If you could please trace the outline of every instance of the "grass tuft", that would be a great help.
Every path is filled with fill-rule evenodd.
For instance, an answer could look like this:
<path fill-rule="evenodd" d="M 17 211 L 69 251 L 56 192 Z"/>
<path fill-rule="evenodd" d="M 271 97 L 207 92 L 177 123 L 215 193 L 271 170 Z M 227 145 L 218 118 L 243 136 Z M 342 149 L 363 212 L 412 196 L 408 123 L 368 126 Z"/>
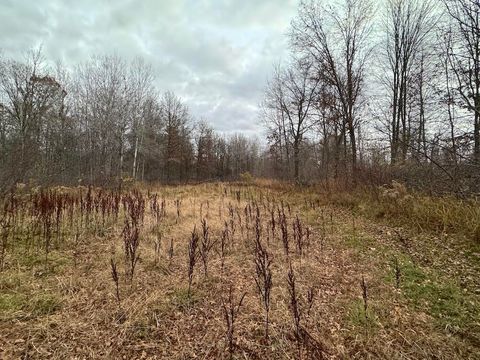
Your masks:
<path fill-rule="evenodd" d="M 375 332 L 379 327 L 379 318 L 373 306 L 369 306 L 365 312 L 365 308 L 364 303 L 362 299 L 356 299 L 349 307 L 348 316 L 347 318 L 349 323 L 356 327 L 364 328 L 368 333 Z"/>
<path fill-rule="evenodd" d="M 24 305 L 23 309 L 29 312 L 35 316 L 43 316 L 50 315 L 61 309 L 61 300 L 54 295 L 48 294 L 41 294 L 43 295 L 38 295 L 34 297 Z"/>
<path fill-rule="evenodd" d="M 201 298 L 200 294 L 192 289 L 186 289 L 182 288 L 180 289 L 176 289 L 173 293 L 170 298 L 170 304 L 175 308 L 181 311 L 186 311 L 192 308 L 199 302 Z"/>

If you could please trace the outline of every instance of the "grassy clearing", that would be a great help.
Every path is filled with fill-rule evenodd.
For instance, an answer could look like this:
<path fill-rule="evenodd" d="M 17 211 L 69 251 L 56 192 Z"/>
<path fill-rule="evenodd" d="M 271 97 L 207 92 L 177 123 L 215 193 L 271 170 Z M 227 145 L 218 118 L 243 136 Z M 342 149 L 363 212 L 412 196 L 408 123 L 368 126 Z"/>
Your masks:
<path fill-rule="evenodd" d="M 89 214 L 75 207 L 72 218 L 66 212 L 62 222 L 58 247 L 52 247 L 46 256 L 44 237 L 36 233 L 34 242 L 28 237 L 36 218 L 27 218 L 22 234 L 24 241 L 15 244 L 10 233 L 4 268 L 0 273 L 0 358 L 17 358 L 28 354 L 28 358 L 147 358 L 182 359 L 198 357 L 210 359 L 235 358 L 310 358 L 435 358 L 450 359 L 475 358 L 479 343 L 479 294 L 476 290 L 480 273 L 472 240 L 464 241 L 465 233 L 452 226 L 426 225 L 423 230 L 415 225 L 403 229 L 410 215 L 392 221 L 394 207 L 379 221 L 372 208 L 387 199 L 365 201 L 366 194 L 327 194 L 282 184 L 265 182 L 258 184 L 207 184 L 171 187 L 150 186 L 139 189 L 142 198 L 146 199 L 144 216 L 131 217 L 139 198 L 134 188 L 123 194 L 125 205 L 120 201 L 119 212 L 102 215 L 100 189 L 91 196 L 98 201 Z M 269 337 L 265 339 L 265 311 L 255 279 L 257 237 L 272 261 L 270 268 L 272 279 L 269 319 Z M 125 223 L 138 220 L 139 235 L 134 275 L 130 281 L 131 263 L 125 252 L 126 241 L 134 241 L 136 237 L 125 237 Z M 230 286 L 233 290 L 233 305 L 245 294 L 233 325 L 233 348 L 229 347 L 226 311 Z M 193 229 L 200 235 L 188 292 L 189 249 Z M 290 264 L 295 277 L 295 297 L 300 327 L 298 332 L 292 310 L 292 290 L 288 282 Z M 210 241 L 204 242 L 202 219 L 207 224 Z M 112 279 L 112 258 L 118 277 L 118 285 Z M 399 284 L 393 264 L 394 258 L 398 260 Z M 222 237 L 226 228 L 229 234 L 222 248 Z M 208 275 L 203 265 L 204 255 L 207 260 Z M 441 233 L 446 229 L 451 233 L 447 237 Z M 62 189 L 75 194 L 77 189 Z M 285 216 L 285 234 L 281 224 Z M 201 248 L 210 250 L 202 255 Z"/>

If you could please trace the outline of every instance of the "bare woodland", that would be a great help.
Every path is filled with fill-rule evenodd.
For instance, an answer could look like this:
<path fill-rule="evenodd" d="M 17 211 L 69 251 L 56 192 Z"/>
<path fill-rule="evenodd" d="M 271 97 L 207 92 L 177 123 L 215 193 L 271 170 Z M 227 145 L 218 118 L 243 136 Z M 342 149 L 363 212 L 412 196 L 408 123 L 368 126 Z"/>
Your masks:
<path fill-rule="evenodd" d="M 241 135 L 236 135 L 227 139 L 216 134 L 204 123 L 194 123 L 186 105 L 172 92 L 158 93 L 154 87 L 152 69 L 139 58 L 129 63 L 116 56 L 96 57 L 69 73 L 60 67 L 51 73 L 40 52 L 29 52 L 25 61 L 2 60 L 1 147 L 2 164 L 1 179 L 3 187 L 18 182 L 38 181 L 42 184 L 69 183 L 92 184 L 118 184 L 121 179 L 128 178 L 136 180 L 178 182 L 192 179 L 199 180 L 234 177 L 245 171 L 252 172 L 258 149 L 254 142 Z"/>
<path fill-rule="evenodd" d="M 173 93 L 155 88 L 153 68 L 140 59 L 127 61 L 116 56 L 97 56 L 69 71 L 60 65 L 50 66 L 40 51 L 29 51 L 22 62 L 2 56 L 0 87 L 0 128 L 1 184 L 5 188 L 16 182 L 36 181 L 43 184 L 64 183 L 118 183 L 123 179 L 174 182 L 233 179 L 246 172 L 265 177 L 278 177 L 295 181 L 341 179 L 348 181 L 385 181 L 374 177 L 381 173 L 403 178 L 418 186 L 433 179 L 423 178 L 434 173 L 438 185 L 459 192 L 475 192 L 480 149 L 479 5 L 475 0 L 445 1 L 390 0 L 376 10 L 369 0 L 346 0 L 336 5 L 329 5 L 320 1 L 303 1 L 292 23 L 289 35 L 293 59 L 275 66 L 259 114 L 267 130 L 267 146 L 258 146 L 258 142 L 240 135 L 222 136 L 190 113 L 185 103 Z"/>
<path fill-rule="evenodd" d="M 379 181 L 379 172 L 393 174 L 418 186 L 435 178 L 424 178 L 427 172 L 435 174 L 437 190 L 445 183 L 447 188 L 462 191 L 477 191 L 473 182 L 465 179 L 472 176 L 478 181 L 478 122 L 475 107 L 477 97 L 478 49 L 479 30 L 478 26 L 479 4 L 475 1 L 445 1 L 442 5 L 435 1 L 397 0 L 387 1 L 380 10 L 380 21 L 374 22 L 372 3 L 368 1 L 354 0 L 331 6 L 320 2 L 303 2 L 291 28 L 292 62 L 282 67 L 277 67 L 267 89 L 267 95 L 263 106 L 269 130 L 270 171 L 300 180 L 304 177 L 329 178 L 348 178 L 352 181 Z M 305 169 L 303 173 L 298 171 L 298 155 L 300 151 Z"/>

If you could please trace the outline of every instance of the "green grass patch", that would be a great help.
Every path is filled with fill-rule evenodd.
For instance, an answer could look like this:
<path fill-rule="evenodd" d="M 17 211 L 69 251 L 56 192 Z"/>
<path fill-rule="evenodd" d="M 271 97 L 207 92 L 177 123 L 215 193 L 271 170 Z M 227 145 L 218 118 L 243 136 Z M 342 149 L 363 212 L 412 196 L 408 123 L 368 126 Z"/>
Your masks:
<path fill-rule="evenodd" d="M 191 290 L 189 294 L 188 289 L 182 288 L 181 289 L 177 289 L 171 294 L 170 299 L 170 304 L 174 307 L 182 311 L 185 311 L 191 308 L 200 301 L 201 297 L 198 291 Z"/>
<path fill-rule="evenodd" d="M 52 251 L 48 256 L 48 267 L 46 267 L 47 261 L 46 263 L 45 253 L 39 251 L 30 253 L 16 254 L 17 262 L 18 266 L 24 267 L 28 269 L 41 269 L 39 274 L 42 275 L 54 274 L 60 272 L 63 268 L 69 264 L 71 260 L 67 256 L 66 254 L 58 251 Z"/>
<path fill-rule="evenodd" d="M 0 294 L 0 318 L 4 318 L 11 314 L 22 310 L 27 300 L 27 296 L 23 294 L 12 293 L 10 294 Z"/>
<path fill-rule="evenodd" d="M 357 299 L 351 304 L 347 307 L 348 309 L 347 319 L 349 323 L 356 327 L 360 327 L 364 329 L 370 333 L 374 332 L 378 329 L 380 324 L 378 315 L 374 308 L 370 305 L 368 306 L 366 312 L 365 310 L 363 300 Z"/>
<path fill-rule="evenodd" d="M 5 294 L 0 294 L 0 319 L 5 319 L 13 317 L 19 317 L 32 316 L 36 317 L 49 315 L 52 314 L 61 308 L 61 300 L 56 296 L 52 294 L 42 294 L 31 296 L 27 296 L 26 294 L 12 293 L 7 293 Z"/>
<path fill-rule="evenodd" d="M 35 316 L 43 316 L 52 314 L 61 308 L 61 300 L 56 296 L 52 294 L 43 294 L 35 296 L 25 304 L 24 309 L 30 313 Z"/>
<path fill-rule="evenodd" d="M 343 237 L 344 241 L 345 244 L 350 248 L 352 248 L 362 252 L 367 250 L 370 248 L 375 247 L 375 243 L 373 239 L 370 237 L 364 235 L 352 230 L 350 234 L 348 234 Z"/>
<path fill-rule="evenodd" d="M 480 305 L 475 297 L 468 294 L 455 284 L 450 281 L 442 280 L 434 273 L 429 273 L 416 266 L 409 261 L 401 261 L 400 270 L 401 274 L 400 287 L 402 292 L 415 308 L 423 310 L 436 319 L 441 327 L 460 330 L 461 329 L 466 330 L 476 323 L 480 322 L 480 315 L 478 309 Z"/>
<path fill-rule="evenodd" d="M 5 271 L 0 273 L 0 292 L 4 292 L 17 291 L 27 284 L 29 280 L 28 274 L 22 272 L 12 271 Z"/>

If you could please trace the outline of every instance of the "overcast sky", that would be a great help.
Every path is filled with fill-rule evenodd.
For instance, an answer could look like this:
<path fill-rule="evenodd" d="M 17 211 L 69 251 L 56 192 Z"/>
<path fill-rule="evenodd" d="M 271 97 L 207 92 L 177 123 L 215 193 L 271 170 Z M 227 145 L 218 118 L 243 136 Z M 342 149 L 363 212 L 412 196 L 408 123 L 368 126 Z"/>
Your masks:
<path fill-rule="evenodd" d="M 158 90 L 171 90 L 184 99 L 196 119 L 204 118 L 218 131 L 226 132 L 239 131 L 251 135 L 261 131 L 258 121 L 258 105 L 261 100 L 265 84 L 274 63 L 288 57 L 288 47 L 285 35 L 297 8 L 299 0 L 78 0 L 0 0 L 0 48 L 7 57 L 21 57 L 26 50 L 42 44 L 45 56 L 50 60 L 60 60 L 69 67 L 89 59 L 94 54 L 117 54 L 126 58 L 141 56 L 155 68 Z"/>

